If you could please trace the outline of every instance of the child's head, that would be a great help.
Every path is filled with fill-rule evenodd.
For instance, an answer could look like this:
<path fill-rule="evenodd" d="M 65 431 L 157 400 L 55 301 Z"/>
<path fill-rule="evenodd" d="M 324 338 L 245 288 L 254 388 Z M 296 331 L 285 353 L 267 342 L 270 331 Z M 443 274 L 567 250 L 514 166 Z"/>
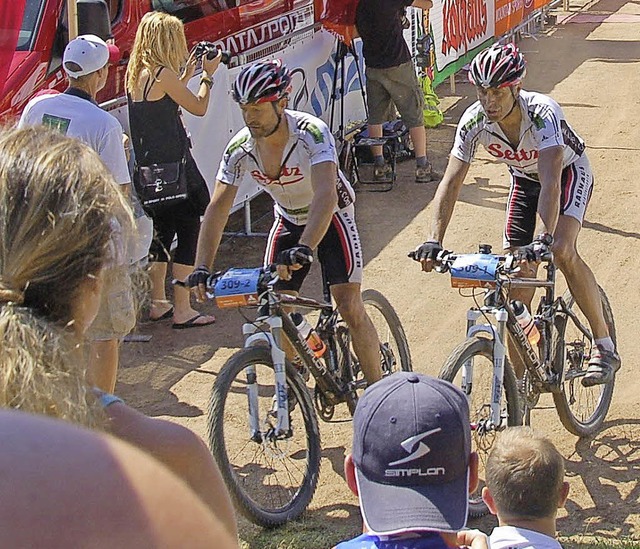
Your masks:
<path fill-rule="evenodd" d="M 547 439 L 537 434 L 529 427 L 514 427 L 506 430 L 500 435 L 489 456 L 486 467 L 486 489 L 497 514 L 501 520 L 515 519 L 524 520 L 536 520 L 555 516 L 558 508 L 564 504 L 567 492 L 564 481 L 564 459 L 552 443 Z"/>

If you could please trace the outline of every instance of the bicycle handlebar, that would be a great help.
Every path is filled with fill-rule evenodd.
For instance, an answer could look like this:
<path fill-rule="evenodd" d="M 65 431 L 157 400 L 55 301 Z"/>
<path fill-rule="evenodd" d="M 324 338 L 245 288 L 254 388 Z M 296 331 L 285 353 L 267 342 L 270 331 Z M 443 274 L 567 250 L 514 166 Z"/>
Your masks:
<path fill-rule="evenodd" d="M 495 254 L 483 254 L 498 258 L 500 265 L 500 270 L 501 274 L 513 274 L 519 270 L 519 262 L 526 259 L 524 252 L 519 250 L 514 253 L 509 252 L 503 255 Z M 436 266 L 435 271 L 441 273 L 446 273 L 457 258 L 463 255 L 443 249 L 438 254 L 434 262 Z M 548 251 L 539 257 L 539 261 L 548 263 L 553 261 L 553 255 L 551 251 Z M 416 261 L 421 261 L 416 256 L 416 250 L 408 252 L 408 257 Z"/>
<path fill-rule="evenodd" d="M 279 280 L 279 276 L 276 269 L 276 264 L 273 263 L 260 268 L 261 274 L 260 286 L 265 286 L 260 289 L 264 291 L 268 285 L 273 284 Z M 215 287 L 217 281 L 224 275 L 233 268 L 222 270 L 210 274 L 205 285 L 207 293 L 212 292 Z M 189 286 L 184 281 L 177 279 L 172 279 L 171 284 L 180 287 L 189 289 Z M 266 274 L 268 276 L 268 280 L 264 280 Z"/>

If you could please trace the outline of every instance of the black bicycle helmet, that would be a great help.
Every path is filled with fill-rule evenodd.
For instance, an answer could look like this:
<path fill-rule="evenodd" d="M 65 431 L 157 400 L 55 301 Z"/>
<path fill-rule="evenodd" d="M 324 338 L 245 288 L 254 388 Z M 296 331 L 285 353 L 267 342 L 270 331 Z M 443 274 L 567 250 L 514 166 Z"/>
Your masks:
<path fill-rule="evenodd" d="M 244 68 L 235 80 L 233 87 L 233 99 L 240 104 L 272 102 L 284 97 L 290 91 L 291 83 L 291 75 L 286 66 L 279 59 L 262 62 L 258 62 Z"/>
<path fill-rule="evenodd" d="M 526 75 L 526 61 L 515 44 L 509 43 L 504 45 L 497 43 L 482 51 L 471 62 L 468 74 L 469 81 L 473 84 L 485 88 L 501 88 L 519 84 Z"/>

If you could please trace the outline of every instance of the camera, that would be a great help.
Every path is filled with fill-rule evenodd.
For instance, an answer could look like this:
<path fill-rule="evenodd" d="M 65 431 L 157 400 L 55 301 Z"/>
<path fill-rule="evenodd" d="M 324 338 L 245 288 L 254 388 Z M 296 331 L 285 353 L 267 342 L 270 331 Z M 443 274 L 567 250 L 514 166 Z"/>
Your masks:
<path fill-rule="evenodd" d="M 195 47 L 194 51 L 194 55 L 199 61 L 205 54 L 208 60 L 212 60 L 217 56 L 219 48 L 213 43 L 206 41 L 200 41 Z M 221 62 L 227 65 L 229 64 L 231 57 L 230 52 L 226 51 L 222 51 Z"/>

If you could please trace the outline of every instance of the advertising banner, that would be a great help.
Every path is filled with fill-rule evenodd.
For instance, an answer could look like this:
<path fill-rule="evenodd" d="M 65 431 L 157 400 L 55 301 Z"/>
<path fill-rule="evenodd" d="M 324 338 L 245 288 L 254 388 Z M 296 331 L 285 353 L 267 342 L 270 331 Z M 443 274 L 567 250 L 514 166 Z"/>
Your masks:
<path fill-rule="evenodd" d="M 434 84 L 436 85 L 458 70 L 472 58 L 475 53 L 492 42 L 495 36 L 494 15 L 494 0 L 434 0 L 434 6 L 430 11 L 430 22 L 433 38 L 435 63 L 434 72 Z"/>
<path fill-rule="evenodd" d="M 524 13 L 524 0 L 495 0 L 495 36 L 499 37 L 505 34 L 522 22 Z M 530 1 L 531 5 L 534 2 Z"/>
<path fill-rule="evenodd" d="M 425 19 L 425 27 L 430 29 L 432 40 L 432 50 L 431 57 L 433 61 L 432 73 L 434 86 L 439 84 L 466 65 L 477 53 L 505 35 L 524 22 L 536 11 L 549 4 L 550 0 L 434 0 L 434 5 Z"/>

